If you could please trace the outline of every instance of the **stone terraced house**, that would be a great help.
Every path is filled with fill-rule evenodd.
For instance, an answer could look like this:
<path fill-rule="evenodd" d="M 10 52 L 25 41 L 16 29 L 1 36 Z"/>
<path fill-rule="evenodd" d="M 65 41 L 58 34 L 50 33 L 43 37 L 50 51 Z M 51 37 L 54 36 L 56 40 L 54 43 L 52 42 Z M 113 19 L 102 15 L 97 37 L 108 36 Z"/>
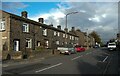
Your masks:
<path fill-rule="evenodd" d="M 46 50 L 50 50 L 55 49 L 59 46 L 65 46 L 66 44 L 70 44 L 74 45 L 75 44 L 79 44 L 79 36 L 77 34 L 73 34 L 73 33 L 67 31 L 67 34 L 65 30 L 62 30 L 60 25 L 57 26 L 57 28 L 53 27 L 53 25 L 48 25 L 44 24 L 44 19 L 39 17 L 38 22 L 28 19 L 28 13 L 25 11 L 21 12 L 21 16 L 18 16 L 14 14 L 6 12 L 7 11 L 0 10 L 0 13 L 3 15 L 0 18 L 0 31 L 1 41 L 0 45 L 2 53 L 2 59 L 21 59 L 27 56 L 27 57 L 31 57 L 33 56 L 33 52 L 37 51 L 35 50 L 41 50 L 39 49 Z M 68 35 L 65 35 L 66 34 Z"/>

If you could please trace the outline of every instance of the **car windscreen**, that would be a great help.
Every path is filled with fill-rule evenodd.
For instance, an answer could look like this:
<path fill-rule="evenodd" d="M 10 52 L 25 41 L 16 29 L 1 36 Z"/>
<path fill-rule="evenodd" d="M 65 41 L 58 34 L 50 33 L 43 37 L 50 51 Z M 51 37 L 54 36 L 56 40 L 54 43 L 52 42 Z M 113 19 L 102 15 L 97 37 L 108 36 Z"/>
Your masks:
<path fill-rule="evenodd" d="M 116 45 L 114 44 L 108 44 L 111 45 Z"/>

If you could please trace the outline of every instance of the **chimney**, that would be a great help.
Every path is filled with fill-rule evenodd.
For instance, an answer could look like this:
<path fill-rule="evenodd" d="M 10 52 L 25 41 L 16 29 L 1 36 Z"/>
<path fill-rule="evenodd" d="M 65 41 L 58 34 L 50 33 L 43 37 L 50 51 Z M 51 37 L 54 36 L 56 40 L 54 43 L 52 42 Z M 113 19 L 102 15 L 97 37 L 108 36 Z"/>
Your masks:
<path fill-rule="evenodd" d="M 75 27 L 72 27 L 71 31 L 75 31 Z"/>
<path fill-rule="evenodd" d="M 61 26 L 59 25 L 56 27 L 59 29 L 61 29 Z"/>
<path fill-rule="evenodd" d="M 53 24 L 50 24 L 51 27 L 53 27 Z"/>
<path fill-rule="evenodd" d="M 68 32 L 68 28 L 65 28 L 64 31 Z"/>
<path fill-rule="evenodd" d="M 44 23 L 44 19 L 43 18 L 39 18 L 38 20 L 40 23 Z"/>
<path fill-rule="evenodd" d="M 27 18 L 27 13 L 28 15 L 27 11 L 23 11 L 22 10 L 21 15 L 23 18 Z"/>

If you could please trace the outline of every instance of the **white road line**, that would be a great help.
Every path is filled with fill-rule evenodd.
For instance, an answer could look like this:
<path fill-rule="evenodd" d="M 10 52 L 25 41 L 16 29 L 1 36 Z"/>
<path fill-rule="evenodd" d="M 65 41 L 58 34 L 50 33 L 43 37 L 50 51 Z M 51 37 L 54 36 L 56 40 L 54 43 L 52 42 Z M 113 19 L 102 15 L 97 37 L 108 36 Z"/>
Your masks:
<path fill-rule="evenodd" d="M 74 60 L 79 58 L 83 56 L 83 55 L 76 57 L 70 60 Z"/>
<path fill-rule="evenodd" d="M 103 61 L 104 62 L 107 60 L 108 56 L 107 55 Z"/>
<path fill-rule="evenodd" d="M 58 64 L 45 68 L 34 72 L 36 72 L 36 73 L 44 71 L 52 68 L 58 66 L 62 64 L 63 63 L 58 63 Z"/>

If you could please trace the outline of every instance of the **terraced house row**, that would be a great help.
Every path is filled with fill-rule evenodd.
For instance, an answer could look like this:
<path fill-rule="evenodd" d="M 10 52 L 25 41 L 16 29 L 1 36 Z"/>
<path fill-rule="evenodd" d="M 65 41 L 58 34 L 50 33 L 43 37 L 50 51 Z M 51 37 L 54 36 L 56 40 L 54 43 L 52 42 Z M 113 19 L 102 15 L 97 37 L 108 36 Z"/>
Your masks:
<path fill-rule="evenodd" d="M 5 59 L 12 59 L 23 58 L 27 53 L 30 58 L 32 52 L 42 48 L 42 50 L 50 50 L 55 49 L 59 46 L 63 46 L 63 47 L 67 44 L 75 45 L 79 45 L 86 46 L 87 44 L 87 39 L 88 41 L 90 46 L 94 45 L 94 38 L 93 38 L 90 36 L 87 37 L 87 35 L 79 30 L 80 29 L 75 30 L 74 26 L 69 32 L 67 28 L 63 30 L 62 30 L 60 25 L 57 26 L 57 28 L 53 27 L 53 25 L 48 25 L 44 24 L 44 19 L 39 17 L 38 22 L 28 19 L 28 13 L 25 11 L 21 12 L 21 16 L 18 16 L 14 14 L 6 12 L 7 11 L 0 10 L 0 13 L 2 13 L 2 16 L 0 18 L 1 25 L 0 26 L 0 33 L 2 37 L 1 36 L 2 43 L 0 44 L 2 52 L 2 58 Z"/>

